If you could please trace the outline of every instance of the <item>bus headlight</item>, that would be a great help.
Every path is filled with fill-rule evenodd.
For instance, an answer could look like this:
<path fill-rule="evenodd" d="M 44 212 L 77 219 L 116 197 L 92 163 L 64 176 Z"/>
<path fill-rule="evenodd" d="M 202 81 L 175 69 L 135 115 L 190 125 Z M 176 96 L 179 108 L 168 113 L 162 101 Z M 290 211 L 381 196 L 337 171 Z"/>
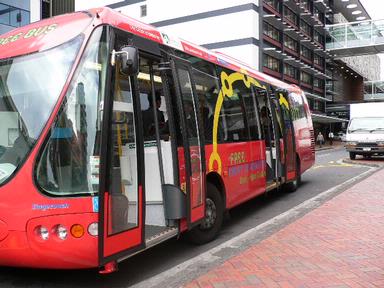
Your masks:
<path fill-rule="evenodd" d="M 45 227 L 43 226 L 39 226 L 35 228 L 35 231 L 38 236 L 43 240 L 45 241 L 49 239 L 49 230 Z"/>
<path fill-rule="evenodd" d="M 88 233 L 93 236 L 98 236 L 98 223 L 96 222 L 92 223 L 88 226 Z"/>
<path fill-rule="evenodd" d="M 65 240 L 67 238 L 68 234 L 68 232 L 65 226 L 61 225 L 57 225 L 55 228 L 55 232 L 58 238 L 62 240 Z"/>
<path fill-rule="evenodd" d="M 347 142 L 346 145 L 351 146 L 356 146 L 357 144 L 357 142 Z"/>

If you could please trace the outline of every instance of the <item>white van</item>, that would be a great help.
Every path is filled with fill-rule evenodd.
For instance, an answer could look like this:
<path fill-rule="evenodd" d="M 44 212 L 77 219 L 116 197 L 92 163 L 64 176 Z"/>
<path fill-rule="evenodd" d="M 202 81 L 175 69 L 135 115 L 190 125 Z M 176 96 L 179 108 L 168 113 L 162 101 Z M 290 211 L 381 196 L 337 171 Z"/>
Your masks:
<path fill-rule="evenodd" d="M 346 148 L 349 153 L 351 159 L 355 159 L 357 154 L 368 158 L 374 155 L 384 155 L 384 103 L 363 103 L 361 104 L 351 104 L 351 118 L 348 127 L 346 137 Z"/>

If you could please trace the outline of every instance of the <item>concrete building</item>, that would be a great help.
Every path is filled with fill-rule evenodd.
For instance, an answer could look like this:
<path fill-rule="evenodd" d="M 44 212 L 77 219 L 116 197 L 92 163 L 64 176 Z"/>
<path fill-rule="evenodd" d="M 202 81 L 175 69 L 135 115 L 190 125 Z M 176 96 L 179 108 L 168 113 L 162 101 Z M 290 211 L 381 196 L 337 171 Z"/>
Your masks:
<path fill-rule="evenodd" d="M 0 34 L 6 33 L 11 30 L 24 25 L 29 24 L 30 20 L 30 2 L 22 0 L 0 0 Z"/>

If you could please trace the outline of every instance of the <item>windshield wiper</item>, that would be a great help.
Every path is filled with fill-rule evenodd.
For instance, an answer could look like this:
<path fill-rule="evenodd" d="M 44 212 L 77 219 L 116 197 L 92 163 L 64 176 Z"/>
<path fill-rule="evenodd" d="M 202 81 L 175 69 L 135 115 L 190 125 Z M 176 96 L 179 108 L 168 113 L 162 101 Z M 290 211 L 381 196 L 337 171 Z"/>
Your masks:
<path fill-rule="evenodd" d="M 370 129 L 366 128 L 356 128 L 358 129 L 349 130 L 349 132 L 364 131 L 372 131 Z"/>
<path fill-rule="evenodd" d="M 383 131 L 384 129 L 384 127 L 380 127 L 370 130 L 370 133 L 377 131 Z"/>

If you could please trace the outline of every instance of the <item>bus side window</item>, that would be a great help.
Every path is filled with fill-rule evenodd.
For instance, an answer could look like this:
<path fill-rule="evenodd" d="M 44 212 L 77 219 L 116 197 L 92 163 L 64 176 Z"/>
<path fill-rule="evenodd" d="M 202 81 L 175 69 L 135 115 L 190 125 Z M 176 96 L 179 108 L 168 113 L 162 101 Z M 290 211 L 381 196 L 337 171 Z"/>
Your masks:
<path fill-rule="evenodd" d="M 219 128 L 223 128 L 224 138 L 221 142 L 227 143 L 236 142 L 242 142 L 248 140 L 248 130 L 246 126 L 246 120 L 245 109 L 244 105 L 242 98 L 242 94 L 247 93 L 243 90 L 247 88 L 242 80 L 238 80 L 233 82 L 231 87 L 233 91 L 233 94 L 229 96 L 224 96 L 223 104 L 220 111 Z M 228 75 L 239 72 L 234 72 L 223 68 L 219 68 L 220 73 L 224 72 Z M 223 125 L 220 127 L 220 123 Z"/>
<path fill-rule="evenodd" d="M 216 102 L 218 98 L 219 90 L 218 78 L 215 74 L 215 70 L 213 65 L 207 62 L 200 62 L 199 65 L 194 64 L 192 72 L 196 86 L 196 90 L 199 98 L 200 104 L 200 112 L 202 117 L 204 130 L 205 140 L 206 144 L 211 144 L 213 139 L 213 127 L 214 113 Z M 223 137 L 219 137 L 219 139 Z"/>
<path fill-rule="evenodd" d="M 262 139 L 261 130 L 258 112 L 256 99 L 256 95 L 254 93 L 253 89 L 248 88 L 244 87 L 245 88 L 242 93 L 241 96 L 243 103 L 244 111 L 245 109 L 246 120 L 249 132 L 249 136 L 250 140 L 258 140 Z"/>

